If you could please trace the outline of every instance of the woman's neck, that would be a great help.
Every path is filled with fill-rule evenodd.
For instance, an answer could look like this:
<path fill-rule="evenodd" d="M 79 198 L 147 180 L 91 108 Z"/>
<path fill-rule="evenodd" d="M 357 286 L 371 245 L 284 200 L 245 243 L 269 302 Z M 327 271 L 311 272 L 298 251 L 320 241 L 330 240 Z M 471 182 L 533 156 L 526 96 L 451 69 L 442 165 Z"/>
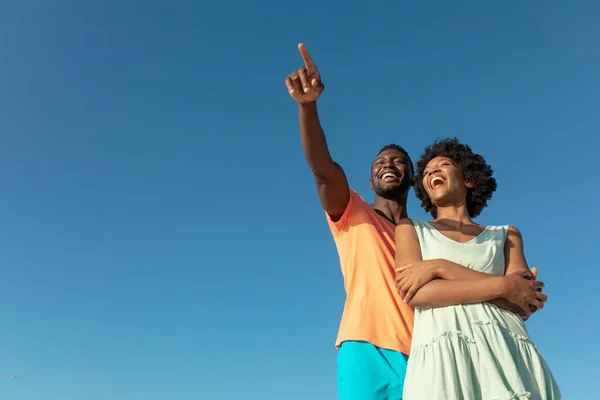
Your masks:
<path fill-rule="evenodd" d="M 437 207 L 437 216 L 434 222 L 441 222 L 446 225 L 458 228 L 464 225 L 470 225 L 474 224 L 473 220 L 470 217 L 466 205 L 458 206 Z"/>

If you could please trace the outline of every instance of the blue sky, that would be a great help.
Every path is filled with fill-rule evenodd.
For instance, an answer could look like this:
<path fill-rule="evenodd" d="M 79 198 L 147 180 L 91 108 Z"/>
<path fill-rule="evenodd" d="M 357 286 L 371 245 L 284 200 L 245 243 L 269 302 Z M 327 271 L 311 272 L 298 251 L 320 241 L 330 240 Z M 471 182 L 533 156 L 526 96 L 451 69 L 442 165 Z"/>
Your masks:
<path fill-rule="evenodd" d="M 0 398 L 10 400 L 335 399 L 335 341 L 344 295 L 337 255 L 300 148 L 295 104 L 285 91 L 284 77 L 302 64 L 296 43 L 306 42 L 327 86 L 319 107 L 333 157 L 344 166 L 352 186 L 371 201 L 368 183 L 370 161 L 381 146 L 394 141 L 406 147 L 415 158 L 436 137 L 456 136 L 484 155 L 494 167 L 500 188 L 478 222 L 515 225 L 523 231 L 529 263 L 538 267 L 550 298 L 546 308 L 528 322 L 531 334 L 553 370 L 567 399 L 586 398 L 596 391 L 599 326 L 597 288 L 600 273 L 597 265 L 598 217 L 594 204 L 600 197 L 598 173 L 600 82 L 600 5 L 592 1 L 456 2 L 330 2 L 326 4 L 282 2 L 102 1 L 93 2 L 24 0 L 0 2 L 0 305 Z M 426 218 L 411 194 L 410 216 Z"/>

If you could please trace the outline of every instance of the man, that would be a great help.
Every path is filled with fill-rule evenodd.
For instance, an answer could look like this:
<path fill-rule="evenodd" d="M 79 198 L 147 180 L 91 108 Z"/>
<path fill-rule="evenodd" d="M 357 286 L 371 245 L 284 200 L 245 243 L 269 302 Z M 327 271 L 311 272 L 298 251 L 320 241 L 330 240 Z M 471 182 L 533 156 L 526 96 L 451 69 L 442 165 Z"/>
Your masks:
<path fill-rule="evenodd" d="M 414 172 L 412 161 L 405 150 L 397 145 L 386 145 L 376 156 L 371 166 L 370 188 L 375 192 L 373 205 L 369 205 L 359 194 L 350 189 L 343 169 L 331 157 L 318 115 L 316 102 L 324 89 L 321 77 L 305 46 L 300 43 L 299 48 L 305 65 L 285 78 L 290 96 L 298 103 L 301 139 L 306 160 L 314 175 L 320 202 L 326 213 L 339 255 L 347 296 L 336 343 L 338 349 L 338 391 L 340 400 L 360 400 L 401 399 L 413 324 L 413 309 L 403 302 L 396 288 L 394 266 L 394 231 L 396 223 L 407 216 L 406 203 Z"/>

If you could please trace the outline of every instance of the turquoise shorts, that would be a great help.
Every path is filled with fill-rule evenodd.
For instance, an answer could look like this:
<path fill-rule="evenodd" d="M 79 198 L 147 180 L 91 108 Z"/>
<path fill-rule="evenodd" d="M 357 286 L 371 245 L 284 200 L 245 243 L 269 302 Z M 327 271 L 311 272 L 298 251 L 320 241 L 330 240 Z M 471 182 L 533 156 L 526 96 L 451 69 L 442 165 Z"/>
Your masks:
<path fill-rule="evenodd" d="M 337 367 L 337 374 L 338 394 L 340 400 L 401 400 L 407 367 L 408 356 L 400 352 L 381 348 L 367 342 L 357 341 L 347 341 L 342 343 L 338 352 Z"/>

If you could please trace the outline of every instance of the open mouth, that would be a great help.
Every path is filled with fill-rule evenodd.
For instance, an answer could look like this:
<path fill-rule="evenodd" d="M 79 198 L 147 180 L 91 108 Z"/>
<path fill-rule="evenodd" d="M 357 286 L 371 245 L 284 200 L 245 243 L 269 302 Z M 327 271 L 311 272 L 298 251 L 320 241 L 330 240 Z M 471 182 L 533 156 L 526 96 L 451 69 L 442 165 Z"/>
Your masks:
<path fill-rule="evenodd" d="M 432 189 L 435 189 L 442 185 L 446 182 L 445 179 L 439 176 L 434 176 L 430 181 L 430 185 Z"/>
<path fill-rule="evenodd" d="M 380 178 L 382 182 L 399 182 L 400 178 L 400 176 L 396 173 L 392 171 L 387 171 L 383 173 Z"/>

